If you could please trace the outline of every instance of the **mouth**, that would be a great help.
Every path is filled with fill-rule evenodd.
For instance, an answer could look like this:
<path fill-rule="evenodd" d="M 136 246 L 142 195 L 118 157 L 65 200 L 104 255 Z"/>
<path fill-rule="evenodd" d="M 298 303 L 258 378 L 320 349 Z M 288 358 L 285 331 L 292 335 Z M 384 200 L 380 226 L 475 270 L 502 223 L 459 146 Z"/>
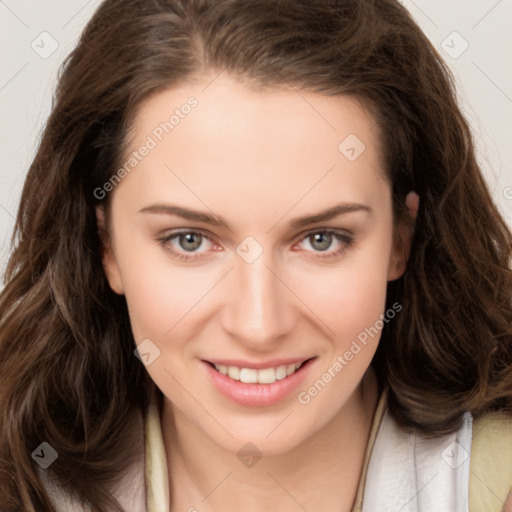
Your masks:
<path fill-rule="evenodd" d="M 295 363 L 283 364 L 272 366 L 268 366 L 261 368 L 256 368 L 244 366 L 220 364 L 216 364 L 210 361 L 206 361 L 210 366 L 223 375 L 227 376 L 233 380 L 248 384 L 271 384 L 279 380 L 283 380 L 292 375 L 313 358 L 309 358 Z"/>
<path fill-rule="evenodd" d="M 228 360 L 221 360 L 212 361 L 202 360 L 206 372 L 215 388 L 223 395 L 229 399 L 239 404 L 251 407 L 260 407 L 273 405 L 291 396 L 295 390 L 299 387 L 306 377 L 309 370 L 317 356 L 305 359 L 271 361 L 264 363 L 250 363 L 242 361 Z"/>

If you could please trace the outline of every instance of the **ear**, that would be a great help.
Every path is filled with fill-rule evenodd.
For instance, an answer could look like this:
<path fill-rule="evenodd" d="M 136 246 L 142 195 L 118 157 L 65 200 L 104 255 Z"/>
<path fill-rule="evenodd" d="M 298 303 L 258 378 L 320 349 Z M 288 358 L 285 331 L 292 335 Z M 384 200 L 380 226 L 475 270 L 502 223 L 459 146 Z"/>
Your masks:
<path fill-rule="evenodd" d="M 414 231 L 414 224 L 419 207 L 419 196 L 412 190 L 406 197 L 405 202 L 409 212 L 409 220 L 400 222 L 395 231 L 393 247 L 388 270 L 388 280 L 392 281 L 401 277 L 405 272 L 410 253 Z"/>
<path fill-rule="evenodd" d="M 118 264 L 113 250 L 111 237 L 107 227 L 106 216 L 104 207 L 100 205 L 96 207 L 96 213 L 98 233 L 101 243 L 102 265 L 111 289 L 116 293 L 120 295 L 124 294 L 121 277 Z"/>

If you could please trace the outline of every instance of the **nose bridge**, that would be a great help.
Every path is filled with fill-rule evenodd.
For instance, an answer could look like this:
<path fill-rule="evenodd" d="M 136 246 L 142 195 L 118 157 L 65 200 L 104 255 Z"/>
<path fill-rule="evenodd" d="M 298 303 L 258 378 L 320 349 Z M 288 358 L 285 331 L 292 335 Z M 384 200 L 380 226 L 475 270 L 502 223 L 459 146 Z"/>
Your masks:
<path fill-rule="evenodd" d="M 283 285 L 270 269 L 274 270 L 270 251 L 262 251 L 260 255 L 253 260 L 245 258 L 243 254 L 237 258 L 228 286 L 227 297 L 225 304 L 224 327 L 230 333 L 242 339 L 247 343 L 262 344 L 271 342 L 291 329 L 293 320 L 293 314 L 289 295 Z"/>

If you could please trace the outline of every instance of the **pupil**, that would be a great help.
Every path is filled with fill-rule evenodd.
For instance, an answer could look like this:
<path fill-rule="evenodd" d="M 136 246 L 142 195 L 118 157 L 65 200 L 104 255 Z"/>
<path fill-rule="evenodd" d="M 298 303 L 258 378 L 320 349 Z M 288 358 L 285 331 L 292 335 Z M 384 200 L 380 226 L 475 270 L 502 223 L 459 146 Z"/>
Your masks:
<path fill-rule="evenodd" d="M 310 238 L 311 244 L 316 250 L 323 251 L 330 247 L 332 239 L 332 235 L 325 233 L 318 233 L 311 236 Z"/>
<path fill-rule="evenodd" d="M 180 236 L 179 241 L 182 248 L 186 250 L 194 250 L 198 248 L 201 244 L 202 240 L 202 235 L 193 233 L 188 233 Z"/>

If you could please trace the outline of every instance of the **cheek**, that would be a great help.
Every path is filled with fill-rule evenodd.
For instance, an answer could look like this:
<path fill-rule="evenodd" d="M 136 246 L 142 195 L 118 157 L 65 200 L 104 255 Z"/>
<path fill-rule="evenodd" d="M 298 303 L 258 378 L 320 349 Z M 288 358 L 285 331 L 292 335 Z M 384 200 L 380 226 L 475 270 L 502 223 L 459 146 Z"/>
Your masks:
<path fill-rule="evenodd" d="M 335 268 L 326 268 L 320 271 L 317 269 L 310 274 L 297 280 L 299 287 L 297 291 L 311 309 L 326 327 L 328 336 L 336 340 L 337 349 L 347 345 L 362 332 L 371 327 L 379 320 L 384 311 L 386 298 L 389 257 L 391 250 L 391 229 L 383 230 L 359 246 L 348 250 L 340 264 Z"/>
<path fill-rule="evenodd" d="M 140 344 L 147 339 L 151 340 L 149 352 L 156 355 L 146 369 L 152 380 L 179 409 L 188 409 L 190 398 L 179 385 L 188 381 L 187 367 L 183 362 L 194 357 L 195 344 L 190 342 L 200 337 L 201 330 L 204 326 L 203 309 L 208 302 L 208 293 L 215 283 L 215 277 L 202 271 L 192 270 L 172 264 L 163 250 L 160 256 L 154 249 L 150 251 L 139 250 L 126 253 L 120 261 L 124 290 L 129 312 L 130 322 L 136 345 Z"/>
<path fill-rule="evenodd" d="M 119 244 L 118 251 L 120 256 L 118 260 L 133 333 L 137 343 L 147 338 L 163 343 L 171 336 L 174 329 L 190 323 L 195 307 L 208 292 L 215 282 L 215 276 L 204 269 L 184 267 L 173 263 L 164 250 L 146 242 L 139 244 L 137 249 L 129 249 Z M 136 247 L 138 244 L 129 244 Z"/>

